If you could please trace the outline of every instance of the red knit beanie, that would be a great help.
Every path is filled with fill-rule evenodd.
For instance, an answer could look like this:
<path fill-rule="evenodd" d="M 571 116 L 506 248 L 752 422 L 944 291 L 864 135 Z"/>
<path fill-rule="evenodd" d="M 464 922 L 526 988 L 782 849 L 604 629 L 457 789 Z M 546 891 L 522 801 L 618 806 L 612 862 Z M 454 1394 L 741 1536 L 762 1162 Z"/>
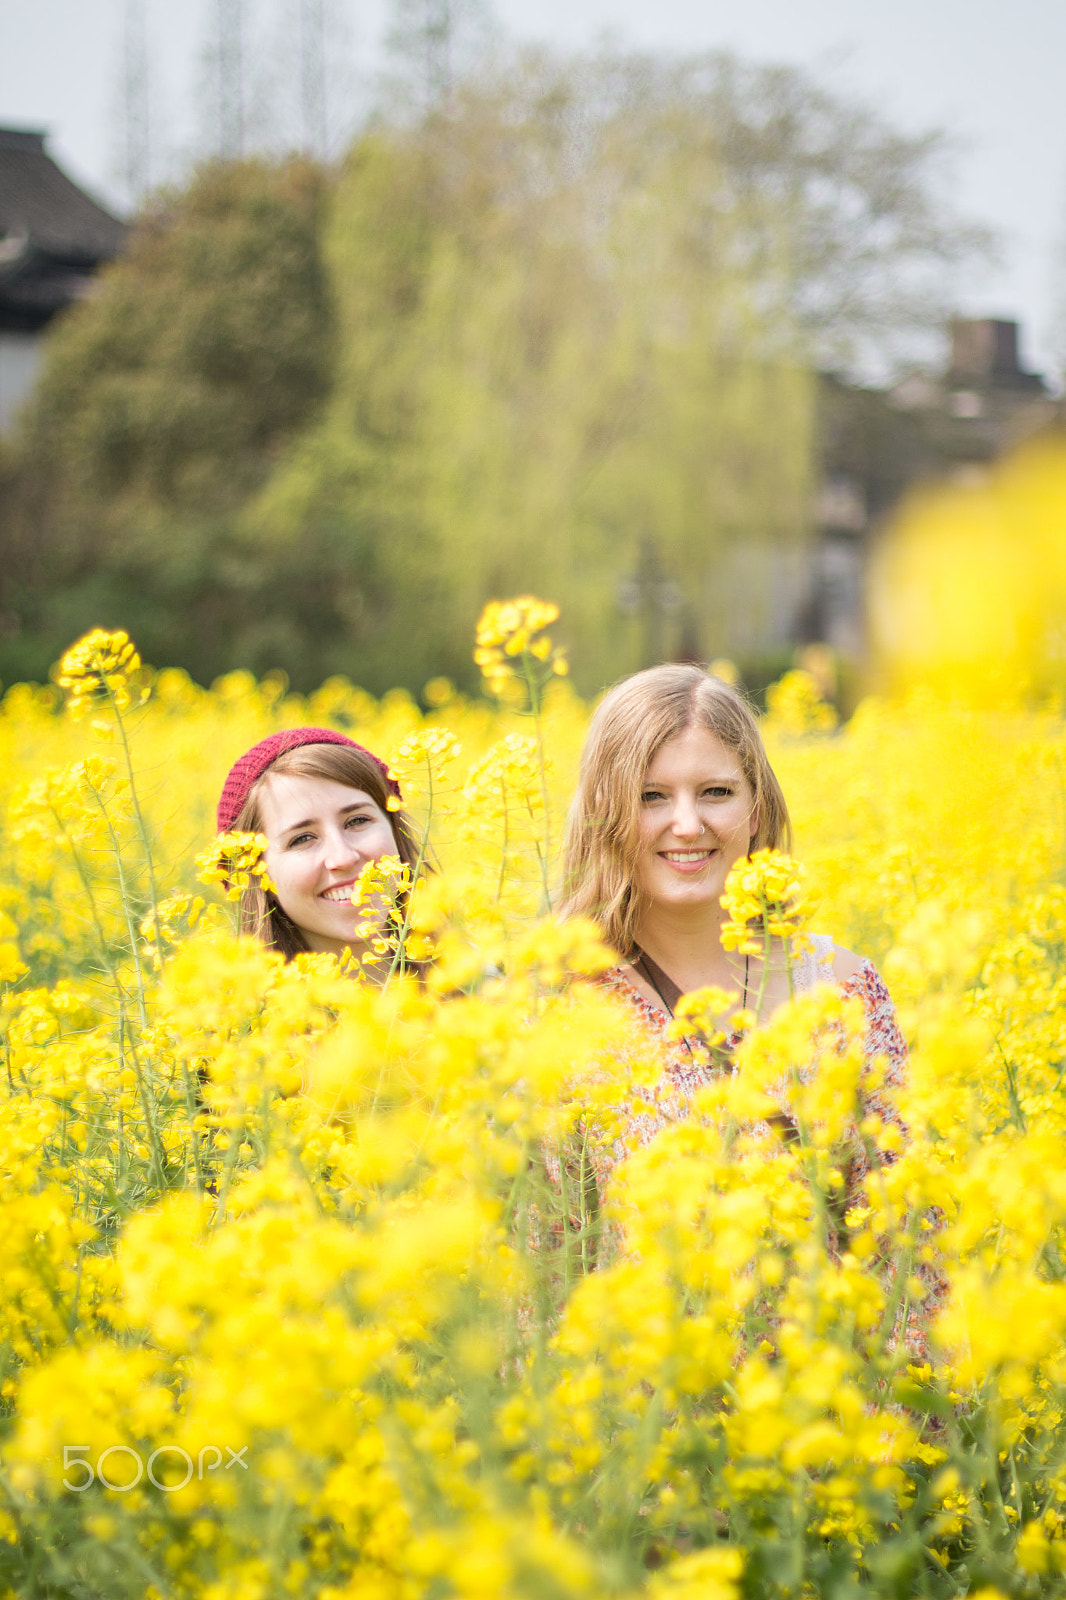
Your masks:
<path fill-rule="evenodd" d="M 217 826 L 220 834 L 231 830 L 255 782 L 283 752 L 313 744 L 333 744 L 347 746 L 366 756 L 380 771 L 389 790 L 397 799 L 402 798 L 398 783 L 389 776 L 386 763 L 373 753 L 344 735 L 329 729 L 306 727 L 276 733 L 256 744 L 235 763 L 225 781 L 217 811 Z"/>

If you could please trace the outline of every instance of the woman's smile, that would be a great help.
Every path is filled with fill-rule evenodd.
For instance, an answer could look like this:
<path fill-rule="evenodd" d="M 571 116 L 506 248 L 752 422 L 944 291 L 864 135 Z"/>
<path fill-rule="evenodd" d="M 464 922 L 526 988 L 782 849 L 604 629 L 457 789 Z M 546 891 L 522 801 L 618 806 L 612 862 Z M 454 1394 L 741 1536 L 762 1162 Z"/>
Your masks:
<path fill-rule="evenodd" d="M 712 857 L 716 852 L 708 848 L 697 850 L 685 851 L 670 849 L 659 851 L 660 856 L 677 870 L 687 873 L 693 873 L 702 868 Z"/>
<path fill-rule="evenodd" d="M 339 884 L 333 885 L 321 892 L 320 898 L 341 903 L 351 903 L 351 896 L 357 879 L 349 879 Z"/>

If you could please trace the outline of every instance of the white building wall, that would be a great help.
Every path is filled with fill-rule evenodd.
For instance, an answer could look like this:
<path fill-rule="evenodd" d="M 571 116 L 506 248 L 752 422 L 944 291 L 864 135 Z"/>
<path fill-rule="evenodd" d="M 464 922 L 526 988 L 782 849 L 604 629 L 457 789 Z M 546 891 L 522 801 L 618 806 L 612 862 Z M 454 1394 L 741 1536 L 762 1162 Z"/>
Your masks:
<path fill-rule="evenodd" d="M 40 333 L 0 331 L 0 437 L 11 433 L 17 411 L 32 391 L 41 364 L 43 353 L 43 341 Z"/>

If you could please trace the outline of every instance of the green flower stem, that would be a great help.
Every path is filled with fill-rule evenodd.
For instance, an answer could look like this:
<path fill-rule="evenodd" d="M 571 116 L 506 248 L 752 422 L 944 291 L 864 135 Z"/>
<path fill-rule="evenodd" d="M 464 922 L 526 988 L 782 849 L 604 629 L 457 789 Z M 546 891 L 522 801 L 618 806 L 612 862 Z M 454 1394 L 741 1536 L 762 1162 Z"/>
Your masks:
<path fill-rule="evenodd" d="M 201 1136 L 195 1125 L 195 1120 L 199 1112 L 197 1095 L 187 1063 L 183 1061 L 181 1065 L 184 1094 L 184 1103 L 189 1126 L 189 1136 L 198 1198 L 202 1198 L 206 1190 L 206 1182 L 201 1155 Z"/>
<path fill-rule="evenodd" d="M 428 853 L 430 832 L 435 800 L 432 763 L 427 751 L 425 757 L 427 773 L 427 810 L 415 864 L 411 876 L 411 883 L 397 940 L 397 947 L 384 982 L 389 980 L 396 972 L 406 970 L 405 946 L 410 927 L 412 894 L 424 867 Z"/>
<path fill-rule="evenodd" d="M 540 913 L 545 916 L 551 912 L 551 901 L 549 875 L 551 856 L 551 818 L 542 712 L 542 694 L 543 684 L 539 682 L 533 668 L 533 659 L 525 649 L 522 653 L 523 668 L 530 697 L 530 705 L 535 727 L 537 757 L 543 808 L 543 840 L 538 843 L 537 851 L 542 881 L 542 891 Z"/>
<path fill-rule="evenodd" d="M 161 962 L 165 962 L 159 915 L 159 896 L 151 844 L 137 793 L 131 750 L 121 709 L 111 686 L 104 677 L 107 693 L 118 728 L 130 790 L 131 801 L 142 846 L 147 873 L 151 899 L 151 910 Z"/>
<path fill-rule="evenodd" d="M 91 791 L 97 803 L 107 829 L 117 869 L 124 916 L 131 953 L 137 977 L 138 995 L 142 1026 L 148 1025 L 145 983 L 129 890 L 126 877 L 121 846 L 102 796 L 98 791 L 90 785 Z"/>
<path fill-rule="evenodd" d="M 125 994 L 102 924 L 90 877 L 74 841 L 55 807 L 50 807 L 53 817 L 72 857 L 87 899 L 103 962 L 119 996 L 120 1006 L 125 1000 Z"/>
<path fill-rule="evenodd" d="M 165 1185 L 165 1157 L 148 1090 L 147 1079 L 123 1008 L 119 1018 L 120 1051 L 124 1037 L 133 1065 L 139 1097 L 145 1119 L 148 1137 L 156 1172 L 156 1183 L 161 1191 Z"/>
<path fill-rule="evenodd" d="M 769 926 L 769 910 L 764 901 L 762 920 L 763 947 L 762 956 L 763 968 L 755 1007 L 756 1022 L 761 1021 L 763 1005 L 769 980 L 771 936 Z"/>
<path fill-rule="evenodd" d="M 501 778 L 501 797 L 503 809 L 503 834 L 499 875 L 497 884 L 496 901 L 497 906 L 501 904 L 504 891 L 510 844 L 510 822 L 506 776 Z"/>

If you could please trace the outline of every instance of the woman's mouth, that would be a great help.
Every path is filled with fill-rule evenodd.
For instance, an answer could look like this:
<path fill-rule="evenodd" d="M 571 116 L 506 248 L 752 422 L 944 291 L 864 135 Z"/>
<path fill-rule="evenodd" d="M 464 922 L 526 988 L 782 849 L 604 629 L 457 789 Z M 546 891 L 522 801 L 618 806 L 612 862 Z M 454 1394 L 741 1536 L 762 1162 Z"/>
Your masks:
<path fill-rule="evenodd" d="M 341 884 L 334 885 L 320 893 L 319 897 L 332 903 L 350 903 L 355 880 L 353 879 Z"/>
<path fill-rule="evenodd" d="M 676 870 L 688 873 L 693 873 L 701 869 L 711 858 L 716 853 L 713 849 L 704 848 L 697 850 L 672 850 L 660 852 L 661 858 L 668 863 Z"/>

